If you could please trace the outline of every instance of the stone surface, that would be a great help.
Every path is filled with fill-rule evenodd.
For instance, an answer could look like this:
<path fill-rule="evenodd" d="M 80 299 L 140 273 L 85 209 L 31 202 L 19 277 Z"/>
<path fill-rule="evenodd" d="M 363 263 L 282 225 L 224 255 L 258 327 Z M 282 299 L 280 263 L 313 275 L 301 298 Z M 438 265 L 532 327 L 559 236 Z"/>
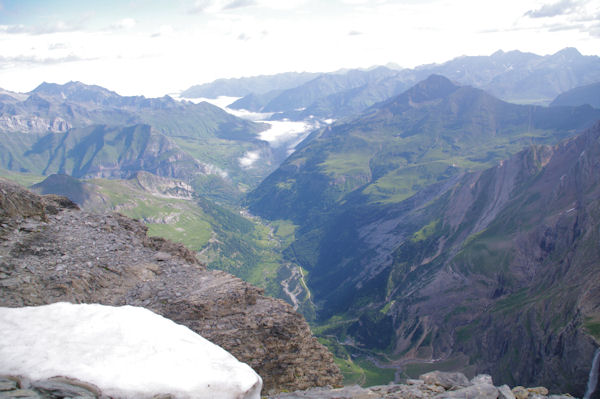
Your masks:
<path fill-rule="evenodd" d="M 68 199 L 56 196 L 39 196 L 0 178 L 0 306 L 14 307 L 39 305 L 63 301 L 75 303 L 91 303 L 142 306 L 185 326 L 224 348 L 259 373 L 264 380 L 264 391 L 304 389 L 319 386 L 341 384 L 341 375 L 330 352 L 314 338 L 306 321 L 285 302 L 264 296 L 263 291 L 225 272 L 208 270 L 198 262 L 193 253 L 179 244 L 146 235 L 147 228 L 141 223 L 116 213 L 99 215 L 82 212 Z"/>
<path fill-rule="evenodd" d="M 507 385 L 503 385 L 499 387 L 498 386 L 499 394 L 499 399 L 516 399 L 515 396 L 511 390 Z"/>
<path fill-rule="evenodd" d="M 323 387 L 305 390 L 267 395 L 267 399 L 431 399 L 452 398 L 477 399 L 514 398 L 511 389 L 505 385 L 497 387 L 484 383 L 480 383 L 448 392 L 439 385 L 426 384 L 423 380 L 407 380 L 405 384 L 390 384 L 365 388 L 355 385 L 341 388 Z M 572 399 L 571 395 L 554 395 L 546 396 L 535 393 L 528 396 L 531 398 L 535 397 L 539 399 Z M 152 399 L 177 399 L 168 395 L 158 393 Z M 527 388 L 517 387 L 519 391 L 529 392 Z M 49 395 L 45 399 L 60 399 L 55 396 Z M 108 399 L 100 393 L 97 399 Z M 75 381 L 76 386 L 85 386 L 79 381 Z M 31 385 L 39 385 L 35 380 Z"/>
<path fill-rule="evenodd" d="M 8 391 L 13 390 L 17 388 L 17 382 L 13 380 L 5 378 L 0 378 L 0 391 Z"/>
<path fill-rule="evenodd" d="M 521 386 L 517 386 L 513 388 L 512 391 L 516 399 L 527 399 L 529 396 L 529 391 L 525 388 Z"/>
<path fill-rule="evenodd" d="M 362 388 L 356 384 L 352 386 L 348 386 L 336 389 L 323 389 L 319 388 L 281 394 L 276 397 L 279 399 L 375 399 L 381 397 L 378 394 L 368 389 Z"/>
<path fill-rule="evenodd" d="M 534 387 L 532 388 L 527 388 L 527 390 L 531 393 L 529 394 L 547 395 L 549 393 L 547 388 L 543 387 Z"/>
<path fill-rule="evenodd" d="M 36 392 L 32 390 L 24 389 L 19 389 L 15 390 L 0 392 L 0 399 L 4 399 L 19 398 L 25 399 L 29 398 L 34 399 L 40 398 L 40 395 Z"/>
<path fill-rule="evenodd" d="M 480 374 L 471 379 L 471 384 L 475 385 L 482 384 L 486 384 L 493 385 L 493 380 L 491 376 L 487 374 Z"/>
<path fill-rule="evenodd" d="M 98 388 L 90 384 L 88 384 L 72 379 L 64 377 L 57 377 L 46 380 L 36 381 L 31 383 L 31 387 L 37 390 L 53 396 L 66 397 L 79 397 L 92 398 L 100 396 L 100 392 Z"/>
<path fill-rule="evenodd" d="M 514 399 L 515 397 L 507 385 L 496 387 L 485 382 L 487 378 L 475 379 L 475 384 L 455 390 L 447 390 L 440 385 L 428 384 L 421 380 L 407 380 L 405 384 L 392 384 L 362 388 L 358 386 L 345 387 L 341 389 L 334 389 L 320 388 L 268 396 L 269 399 L 299 399 L 304 398 L 315 399 L 319 398 L 354 399 L 372 398 L 385 399 L 441 399 L 445 398 L 478 399 Z M 553 395 L 549 397 L 532 393 L 529 398 L 548 399 L 567 399 L 572 397 L 563 395 Z M 523 391 L 528 392 L 527 388 L 519 387 Z"/>
<path fill-rule="evenodd" d="M 449 372 L 434 371 L 427 373 L 420 376 L 419 379 L 423 380 L 427 384 L 437 385 L 442 387 L 448 390 L 452 389 L 456 389 L 469 386 L 471 384 L 464 374 L 457 372 Z"/>
<path fill-rule="evenodd" d="M 434 397 L 436 399 L 452 398 L 469 399 L 477 398 L 482 399 L 497 399 L 499 394 L 498 390 L 495 386 L 488 384 L 480 384 L 467 387 L 452 391 L 445 392 Z"/>

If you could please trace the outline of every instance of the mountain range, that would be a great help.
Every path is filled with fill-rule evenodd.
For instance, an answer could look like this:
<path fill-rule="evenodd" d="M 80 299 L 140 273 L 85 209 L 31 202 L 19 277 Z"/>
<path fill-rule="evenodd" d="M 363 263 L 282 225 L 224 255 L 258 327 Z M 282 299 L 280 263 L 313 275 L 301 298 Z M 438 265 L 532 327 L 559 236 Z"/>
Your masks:
<path fill-rule="evenodd" d="M 298 225 L 294 241 L 285 251 L 286 256 L 306 269 L 308 289 L 316 306 L 316 326 L 340 356 L 363 354 L 380 357 L 380 362 L 407 370 L 407 365 L 436 361 L 436 366 L 491 373 L 495 380 L 511 383 L 542 383 L 555 389 L 583 392 L 597 334 L 599 304 L 592 293 L 598 289 L 592 278 L 599 253 L 593 243 L 598 231 L 594 208 L 599 198 L 593 177 L 599 131 L 598 125 L 579 137 L 575 135 L 600 119 L 600 111 L 587 105 L 578 107 L 548 107 L 509 104 L 475 88 L 457 85 L 443 76 L 433 75 L 402 94 L 372 107 L 355 119 L 342 121 L 312 133 L 294 154 L 247 196 L 251 212 L 270 219 L 289 219 Z"/>
<path fill-rule="evenodd" d="M 230 105 L 231 108 L 262 112 L 274 112 L 273 118 L 305 119 L 310 117 L 335 119 L 351 116 L 377 103 L 400 93 L 432 74 L 440 74 L 462 85 L 470 85 L 483 90 L 503 100 L 514 103 L 548 105 L 558 95 L 572 88 L 600 81 L 600 58 L 596 56 L 583 56 L 575 48 L 566 48 L 554 54 L 542 56 L 518 51 L 499 51 L 489 56 L 462 56 L 441 64 L 422 65 L 413 69 L 393 69 L 386 67 L 377 67 L 366 70 L 350 70 L 319 74 L 312 79 L 300 82 L 294 88 L 283 85 L 273 85 L 270 91 L 263 88 L 247 91 L 256 80 L 264 81 L 266 77 L 220 80 L 203 86 L 202 97 L 210 93 L 216 94 L 223 85 L 227 85 L 227 95 L 245 97 Z M 193 89 L 182 92 L 187 96 L 194 97 Z M 287 75 L 273 75 L 272 79 L 282 78 Z"/>
<path fill-rule="evenodd" d="M 40 192 L 66 194 L 88 211 L 115 210 L 145 222 L 151 236 L 167 237 L 185 244 L 212 268 L 229 271 L 290 302 L 310 320 L 314 331 L 333 353 L 347 381 L 381 385 L 395 378 L 414 378 L 431 369 L 459 370 L 470 376 L 482 372 L 491 374 L 497 383 L 545 385 L 556 391 L 583 394 L 594 351 L 600 341 L 600 308 L 597 278 L 599 221 L 598 160 L 600 156 L 600 111 L 595 101 L 600 74 L 600 59 L 568 48 L 551 55 L 499 51 L 488 57 L 460 57 L 447 62 L 408 69 L 381 67 L 324 74 L 296 73 L 217 81 L 182 92 L 182 97 L 242 97 L 228 107 L 260 112 L 263 118 L 302 121 L 317 127 L 295 148 L 276 149 L 259 137 L 269 125 L 239 119 L 209 104 L 163 98 L 123 97 L 106 89 L 74 82 L 62 85 L 44 83 L 30 93 L 0 92 L 0 173 L 27 183 Z M 251 154 L 256 159 L 250 168 L 240 161 Z"/>
<path fill-rule="evenodd" d="M 144 170 L 161 176 L 187 179 L 197 190 L 222 201 L 235 200 L 248 185 L 257 184 L 275 165 L 275 157 L 267 142 L 261 140 L 258 135 L 267 125 L 240 119 L 208 103 L 179 102 L 167 96 L 160 98 L 124 97 L 98 86 L 88 86 L 76 81 L 62 85 L 43 83 L 31 92 L 25 94 L 5 92 L 0 99 L 0 133 L 2 140 L 0 147 L 0 167 L 11 170 L 41 174 L 64 173 L 77 177 L 110 177 L 127 178 L 137 171 Z M 251 169 L 243 167 L 239 161 L 248 152 L 260 153 L 261 157 Z"/>

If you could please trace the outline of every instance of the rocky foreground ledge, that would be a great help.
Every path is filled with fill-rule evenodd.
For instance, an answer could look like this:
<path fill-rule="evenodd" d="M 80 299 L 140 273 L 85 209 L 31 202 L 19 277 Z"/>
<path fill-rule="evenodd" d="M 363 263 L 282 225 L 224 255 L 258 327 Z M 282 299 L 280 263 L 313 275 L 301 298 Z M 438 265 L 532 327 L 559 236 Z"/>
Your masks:
<path fill-rule="evenodd" d="M 289 393 L 283 393 L 273 396 L 268 396 L 269 399 L 426 399 L 430 398 L 441 399 L 448 398 L 479 399 L 573 399 L 571 395 L 548 395 L 548 390 L 543 387 L 526 388 L 518 386 L 511 389 L 506 385 L 498 387 L 494 386 L 491 377 L 487 375 L 479 375 L 469 381 L 462 373 L 450 373 L 434 371 L 423 375 L 417 380 L 408 380 L 406 384 L 394 384 L 362 388 L 356 385 L 336 389 L 326 388 L 317 388 Z M 0 399 L 59 399 L 66 398 L 93 399 L 109 399 L 98 388 L 93 385 L 76 380 L 59 377 L 36 381 L 32 381 L 21 377 L 9 376 L 0 376 Z M 160 395 L 156 394 L 155 399 L 173 399 L 172 395 Z"/>
<path fill-rule="evenodd" d="M 0 307 L 36 306 L 58 302 L 93 303 L 114 306 L 129 305 L 143 307 L 187 327 L 225 349 L 241 361 L 251 366 L 264 380 L 263 392 L 304 389 L 316 386 L 341 384 L 341 375 L 330 352 L 316 340 L 304 318 L 283 301 L 266 297 L 261 290 L 225 272 L 208 270 L 183 246 L 155 237 L 147 237 L 144 224 L 119 214 L 98 215 L 80 211 L 76 205 L 64 197 L 37 195 L 13 183 L 0 178 Z"/>
<path fill-rule="evenodd" d="M 434 371 L 429 373 L 421 375 L 419 379 L 407 380 L 406 384 L 392 384 L 363 388 L 357 385 L 335 389 L 329 388 L 315 388 L 307 390 L 268 396 L 269 399 L 430 399 L 443 399 L 447 398 L 464 399 L 573 399 L 571 395 L 567 394 L 561 395 L 549 395 L 548 389 L 544 387 L 527 388 L 520 386 L 512 388 L 506 385 L 498 387 L 493 385 L 492 377 L 488 375 L 479 375 L 470 380 L 463 374 L 457 372 L 453 373 L 447 372 Z"/>

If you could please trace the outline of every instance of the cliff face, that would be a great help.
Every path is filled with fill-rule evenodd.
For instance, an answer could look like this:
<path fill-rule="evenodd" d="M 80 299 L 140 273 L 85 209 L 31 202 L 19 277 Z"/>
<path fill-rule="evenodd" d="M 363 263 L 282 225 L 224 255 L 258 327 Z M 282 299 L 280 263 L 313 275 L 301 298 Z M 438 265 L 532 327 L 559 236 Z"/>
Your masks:
<path fill-rule="evenodd" d="M 224 348 L 258 372 L 264 380 L 265 390 L 303 389 L 317 385 L 340 384 L 341 377 L 331 355 L 312 335 L 305 320 L 283 301 L 265 297 L 260 290 L 224 272 L 206 270 L 186 248 L 163 239 L 147 237 L 145 225 L 118 214 L 95 215 L 80 211 L 76 205 L 60 196 L 38 196 L 4 180 L 0 180 L 0 306 L 14 307 L 45 304 L 61 301 L 142 306 L 186 326 Z"/>

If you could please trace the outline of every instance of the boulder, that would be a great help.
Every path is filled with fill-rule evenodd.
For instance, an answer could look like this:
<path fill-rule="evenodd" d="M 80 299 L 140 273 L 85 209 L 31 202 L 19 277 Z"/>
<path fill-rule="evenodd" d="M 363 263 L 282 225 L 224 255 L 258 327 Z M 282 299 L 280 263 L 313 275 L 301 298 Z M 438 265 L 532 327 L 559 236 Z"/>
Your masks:
<path fill-rule="evenodd" d="M 531 388 L 527 388 L 530 394 L 537 394 L 543 396 L 549 395 L 548 394 L 549 392 L 547 388 L 543 387 L 535 387 Z"/>
<path fill-rule="evenodd" d="M 499 399 L 516 399 L 515 395 L 513 393 L 510 388 L 506 385 L 501 385 L 503 386 L 498 387 L 499 393 Z"/>
<path fill-rule="evenodd" d="M 516 399 L 527 399 L 529 396 L 529 391 L 525 388 L 521 386 L 517 386 L 512 389 L 512 393 L 513 393 Z"/>
<path fill-rule="evenodd" d="M 482 384 L 486 384 L 493 385 L 493 380 L 491 376 L 486 374 L 480 374 L 471 379 L 471 384 L 475 385 Z"/>
<path fill-rule="evenodd" d="M 434 396 L 434 399 L 456 398 L 465 399 L 471 399 L 475 398 L 482 399 L 497 399 L 499 395 L 499 391 L 495 386 L 488 384 L 479 384 L 459 389 L 454 391 L 450 391 Z"/>
<path fill-rule="evenodd" d="M 420 376 L 419 379 L 423 380 L 425 384 L 436 385 L 440 386 L 447 390 L 453 390 L 469 386 L 471 384 L 464 374 L 457 372 L 451 372 L 433 371 L 428 373 L 427 373 Z"/>

